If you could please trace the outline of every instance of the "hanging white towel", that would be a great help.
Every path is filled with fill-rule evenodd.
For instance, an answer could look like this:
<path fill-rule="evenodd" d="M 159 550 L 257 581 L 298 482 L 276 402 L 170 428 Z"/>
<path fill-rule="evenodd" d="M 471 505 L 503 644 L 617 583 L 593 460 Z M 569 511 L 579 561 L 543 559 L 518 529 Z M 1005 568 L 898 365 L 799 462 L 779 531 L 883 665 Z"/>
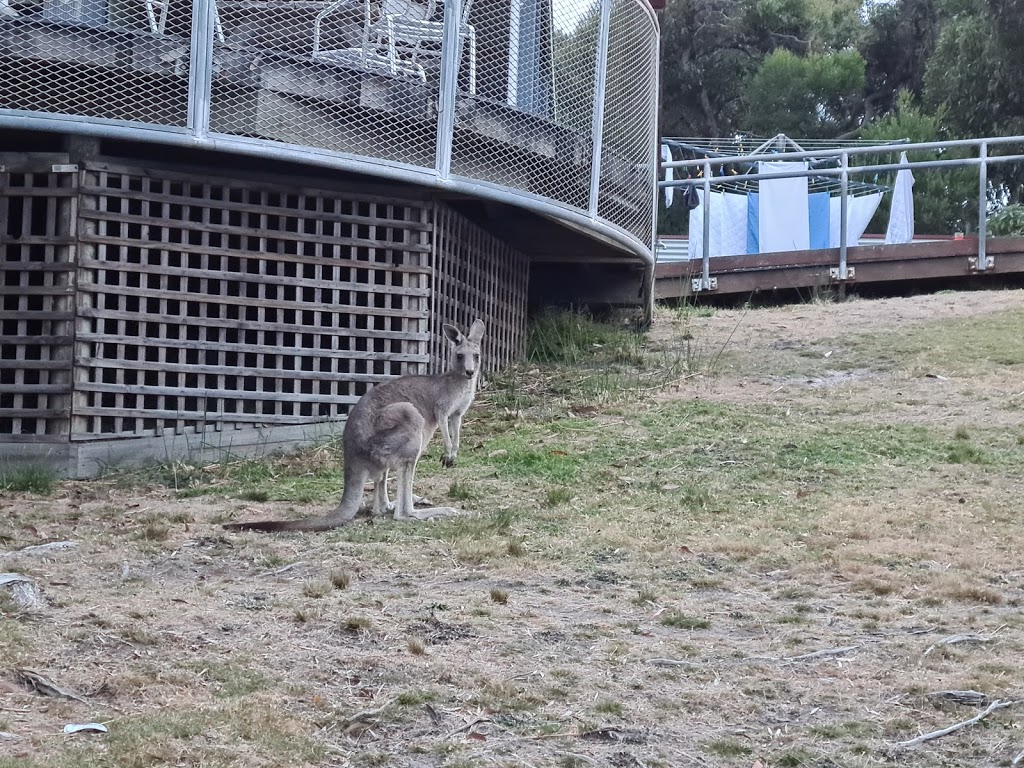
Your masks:
<path fill-rule="evenodd" d="M 878 192 L 854 197 L 848 197 L 847 225 L 847 247 L 856 247 L 867 228 L 881 201 L 882 193 Z M 830 247 L 836 248 L 840 246 L 841 210 L 841 199 L 838 195 L 830 198 Z"/>
<path fill-rule="evenodd" d="M 665 208 L 671 207 L 674 197 L 674 188 L 668 185 L 664 190 Z M 673 160 L 670 148 L 667 144 L 661 144 L 661 156 L 662 162 L 670 162 Z M 674 180 L 674 173 L 672 167 L 665 167 L 665 180 L 670 182 Z"/>
<path fill-rule="evenodd" d="M 901 169 L 897 174 L 894 189 L 889 221 L 885 238 L 885 244 L 910 243 L 913 239 L 915 227 L 914 214 L 913 188 L 915 181 L 912 171 L 908 169 Z M 908 163 L 907 155 L 904 151 L 900 158 L 900 163 Z"/>
<path fill-rule="evenodd" d="M 808 177 L 777 179 L 762 179 L 759 184 L 758 242 L 761 253 L 810 249 L 808 189 Z M 760 162 L 758 166 L 758 174 L 767 174 L 806 170 L 806 162 Z"/>
<path fill-rule="evenodd" d="M 747 197 L 743 194 L 712 192 L 710 196 L 710 219 L 709 256 L 728 256 L 745 254 L 747 246 Z M 688 255 L 689 259 L 703 259 L 703 237 L 704 195 L 703 190 L 698 190 L 702 204 L 690 211 L 689 218 Z"/>

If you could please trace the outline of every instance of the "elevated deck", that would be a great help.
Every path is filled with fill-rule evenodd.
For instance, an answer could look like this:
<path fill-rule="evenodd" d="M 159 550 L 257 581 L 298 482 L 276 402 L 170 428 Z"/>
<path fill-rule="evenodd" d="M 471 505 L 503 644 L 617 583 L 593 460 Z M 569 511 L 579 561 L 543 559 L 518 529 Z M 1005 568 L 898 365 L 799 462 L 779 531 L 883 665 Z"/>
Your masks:
<path fill-rule="evenodd" d="M 978 239 L 969 237 L 958 240 L 922 240 L 900 245 L 868 245 L 848 248 L 848 266 L 854 274 L 845 283 L 849 286 L 930 279 L 1024 274 L 1024 237 L 989 238 L 985 243 L 989 263 L 978 269 Z M 702 260 L 659 262 L 655 268 L 655 299 L 672 299 L 696 296 L 719 296 L 839 285 L 832 271 L 837 268 L 840 259 L 839 248 L 710 258 L 710 276 L 718 282 L 713 291 L 695 291 L 692 280 L 701 276 Z"/>

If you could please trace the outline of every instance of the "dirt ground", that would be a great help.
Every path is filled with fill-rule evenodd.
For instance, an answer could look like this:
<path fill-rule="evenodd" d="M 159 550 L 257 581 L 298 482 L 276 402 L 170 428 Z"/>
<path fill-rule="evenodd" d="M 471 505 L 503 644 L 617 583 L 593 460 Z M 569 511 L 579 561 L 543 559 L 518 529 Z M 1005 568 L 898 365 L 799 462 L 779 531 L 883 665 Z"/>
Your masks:
<path fill-rule="evenodd" d="M 448 502 L 463 485 L 475 511 L 464 522 L 406 525 L 377 521 L 321 535 L 228 535 L 218 524 L 231 519 L 317 514 L 341 494 L 325 491 L 325 502 L 251 501 L 230 493 L 190 494 L 116 477 L 62 484 L 49 496 L 4 492 L 0 500 L 0 571 L 25 575 L 42 592 L 37 605 L 19 608 L 7 592 L 0 627 L 0 768 L 90 766 L 741 766 L 751 768 L 899 765 L 1002 766 L 1024 764 L 1024 571 L 1020 525 L 1024 480 L 1024 290 L 967 292 L 699 312 L 659 311 L 650 339 L 654 348 L 688 346 L 694 372 L 623 407 L 595 409 L 592 418 L 504 425 L 485 400 L 466 427 L 464 462 L 452 474 L 425 470 L 416 491 Z M 501 475 L 503 429 L 589 446 L 581 460 L 606 463 L 559 496 L 559 482 Z M 715 433 L 682 422 L 662 464 L 655 431 L 681 409 L 729 416 Z M 792 470 L 750 460 L 755 446 L 771 446 L 767 456 L 811 455 Z M 629 463 L 640 440 L 653 440 L 649 467 Z M 979 716 L 978 722 L 921 743 L 903 743 Z M 109 732 L 63 734 L 68 723 L 102 723 Z M 994 364 L 987 327 L 1008 356 Z M 65 549 L 20 552 L 45 542 L 71 542 Z M 702 462 L 688 478 L 670 470 Z M 23 670 L 41 675 L 33 689 Z"/>

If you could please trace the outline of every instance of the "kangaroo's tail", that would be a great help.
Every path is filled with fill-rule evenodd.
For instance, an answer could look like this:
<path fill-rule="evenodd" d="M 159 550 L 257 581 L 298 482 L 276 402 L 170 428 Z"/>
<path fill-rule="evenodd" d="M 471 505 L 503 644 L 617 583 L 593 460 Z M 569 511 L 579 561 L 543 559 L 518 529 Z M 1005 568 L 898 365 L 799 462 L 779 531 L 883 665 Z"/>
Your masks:
<path fill-rule="evenodd" d="M 334 511 L 326 515 L 310 518 L 279 521 L 270 520 L 223 524 L 223 529 L 232 530 L 270 532 L 318 532 L 331 530 L 347 524 L 356 516 L 362 501 L 363 491 L 368 475 L 367 471 L 355 468 L 352 462 L 345 462 L 345 485 L 340 504 Z"/>

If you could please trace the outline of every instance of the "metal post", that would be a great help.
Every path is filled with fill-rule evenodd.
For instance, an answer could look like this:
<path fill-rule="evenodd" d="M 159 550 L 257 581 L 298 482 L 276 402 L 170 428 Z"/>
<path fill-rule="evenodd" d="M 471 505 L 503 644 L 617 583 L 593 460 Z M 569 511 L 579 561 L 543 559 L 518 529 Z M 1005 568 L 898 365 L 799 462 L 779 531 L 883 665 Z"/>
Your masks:
<path fill-rule="evenodd" d="M 704 172 L 703 218 L 702 225 L 703 232 L 702 251 L 702 276 L 701 283 L 702 290 L 709 290 L 711 286 L 710 275 L 710 202 L 712 165 L 708 162 L 704 163 Z"/>
<path fill-rule="evenodd" d="M 442 54 L 438 100 L 438 132 L 436 146 L 435 166 L 439 178 L 446 180 L 450 177 L 456 99 L 461 49 L 460 25 L 462 0 L 445 0 L 444 7 Z"/>
<path fill-rule="evenodd" d="M 604 110 L 605 105 L 607 64 L 609 45 L 609 36 L 611 5 L 612 0 L 602 0 L 597 54 L 595 68 L 595 105 L 592 123 L 592 134 L 593 150 L 588 212 L 591 218 L 596 218 L 598 211 L 598 202 L 602 161 Z"/>
<path fill-rule="evenodd" d="M 205 139 L 209 132 L 213 61 L 213 47 L 215 18 L 215 0 L 194 0 L 193 9 L 190 49 L 189 84 L 187 127 L 195 138 Z"/>
<path fill-rule="evenodd" d="M 983 272 L 989 267 L 986 242 L 987 230 L 987 155 L 987 143 L 983 141 L 980 145 L 979 152 L 979 208 L 978 231 L 978 255 L 976 268 L 978 272 Z"/>
<path fill-rule="evenodd" d="M 848 228 L 848 154 L 844 152 L 841 156 L 840 190 L 841 194 L 840 215 L 840 237 L 839 254 L 840 258 L 837 279 L 844 282 L 848 276 L 848 255 L 847 250 Z"/>

